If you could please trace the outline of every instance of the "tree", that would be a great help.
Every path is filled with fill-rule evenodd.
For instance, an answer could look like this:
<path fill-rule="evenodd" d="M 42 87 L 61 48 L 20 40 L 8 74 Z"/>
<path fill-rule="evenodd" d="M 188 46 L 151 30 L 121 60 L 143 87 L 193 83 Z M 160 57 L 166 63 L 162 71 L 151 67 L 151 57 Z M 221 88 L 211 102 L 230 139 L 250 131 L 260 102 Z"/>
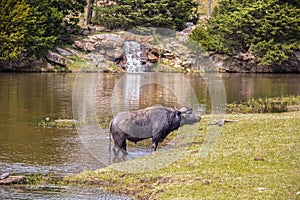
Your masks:
<path fill-rule="evenodd" d="M 207 8 L 208 6 L 207 11 L 207 17 L 210 18 L 211 12 L 211 0 L 208 0 L 207 5 L 208 5 Z"/>
<path fill-rule="evenodd" d="M 116 5 L 101 7 L 96 7 L 95 11 L 96 13 L 95 17 L 91 20 L 94 24 L 98 24 L 112 29 L 124 29 L 126 30 L 138 26 L 151 27 L 174 28 L 181 30 L 185 27 L 185 23 L 189 21 L 197 22 L 197 5 L 196 1 L 190 0 L 142 0 L 137 1 L 135 0 L 116 0 Z"/>
<path fill-rule="evenodd" d="M 87 10 L 86 15 L 87 15 L 85 19 L 85 25 L 88 25 L 90 20 L 92 17 L 92 12 L 93 14 L 92 8 L 94 4 L 94 0 L 87 0 Z"/>
<path fill-rule="evenodd" d="M 71 29 L 74 29 L 79 21 L 78 16 L 80 12 L 83 12 L 84 6 L 86 2 L 83 0 L 71 1 L 73 0 L 26 0 L 30 5 L 29 23 L 26 44 L 26 50 L 28 55 L 34 55 L 38 57 L 42 57 L 46 54 L 47 50 L 52 48 L 56 45 L 60 38 L 68 38 L 68 33 L 65 28 L 71 27 Z"/>
<path fill-rule="evenodd" d="M 45 55 L 48 49 L 53 48 L 61 38 L 67 34 L 66 27 L 75 27 L 79 21 L 78 17 L 79 13 L 83 11 L 86 0 L 11 0 L 1 0 L 0 21 L 0 63 L 18 61 L 22 55 L 41 57 Z"/>
<path fill-rule="evenodd" d="M 23 0 L 19 1 L 20 0 L 1 0 L 0 5 L 0 45 L 1 46 L 0 51 L 0 61 L 8 61 L 6 60 L 14 61 L 18 59 L 23 51 L 25 47 L 26 33 L 27 35 L 28 29 L 25 27 L 28 26 L 29 5 Z"/>
<path fill-rule="evenodd" d="M 289 57 L 290 53 L 297 49 L 299 50 L 300 29 L 300 24 L 299 20 L 300 12 L 298 1 L 278 0 L 223 0 L 219 2 L 219 6 L 213 11 L 212 16 L 208 21 L 205 28 L 207 33 L 198 37 L 199 42 L 208 35 L 209 44 L 215 44 L 209 46 L 210 50 L 214 50 L 232 55 L 237 53 L 250 51 L 257 56 L 261 64 L 266 65 L 271 65 L 280 64 Z"/>

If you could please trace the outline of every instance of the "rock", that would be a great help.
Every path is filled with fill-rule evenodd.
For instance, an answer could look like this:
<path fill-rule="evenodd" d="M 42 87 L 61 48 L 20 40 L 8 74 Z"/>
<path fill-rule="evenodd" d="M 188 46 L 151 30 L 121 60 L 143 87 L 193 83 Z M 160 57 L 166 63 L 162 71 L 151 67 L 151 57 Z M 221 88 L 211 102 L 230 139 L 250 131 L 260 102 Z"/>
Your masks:
<path fill-rule="evenodd" d="M 109 65 L 109 61 L 106 59 L 105 59 L 103 55 L 94 53 L 91 53 L 88 57 L 92 62 L 93 65 L 97 67 L 104 67 L 108 65 Z"/>
<path fill-rule="evenodd" d="M 90 32 L 109 32 L 110 30 L 105 27 L 99 26 L 89 26 L 88 28 Z"/>
<path fill-rule="evenodd" d="M 75 40 L 73 44 L 74 44 L 75 47 L 82 51 L 90 52 L 95 50 L 95 46 L 94 44 L 89 42 L 90 41 L 76 40 Z"/>
<path fill-rule="evenodd" d="M 48 62 L 47 63 L 47 67 L 46 65 L 47 69 L 46 67 L 47 71 L 51 71 L 55 69 L 55 67 L 51 64 Z"/>
<path fill-rule="evenodd" d="M 6 172 L 8 173 L 4 173 L 0 175 L 0 180 L 2 180 L 8 178 L 10 176 L 10 172 Z"/>
<path fill-rule="evenodd" d="M 60 119 L 47 121 L 45 118 L 43 121 L 42 119 L 42 121 L 38 123 L 38 126 L 46 128 L 56 127 L 57 128 L 75 128 L 75 125 L 76 121 L 72 119 Z"/>
<path fill-rule="evenodd" d="M 151 52 L 147 54 L 147 60 L 151 62 L 152 63 L 156 63 L 158 61 L 158 57 L 153 54 Z"/>
<path fill-rule="evenodd" d="M 46 68 L 42 67 L 40 68 L 40 72 L 48 72 L 48 70 Z"/>
<path fill-rule="evenodd" d="M 75 39 L 74 43 L 73 43 L 75 47 L 81 50 L 85 49 L 84 48 L 84 45 L 82 41 L 76 40 Z"/>
<path fill-rule="evenodd" d="M 300 51 L 294 51 L 290 56 L 288 60 L 285 61 L 280 65 L 267 66 L 261 65 L 257 62 L 257 58 L 254 59 L 253 56 L 248 53 L 242 54 L 241 53 L 237 55 L 232 57 L 222 54 L 211 54 L 211 59 L 218 65 L 219 69 L 219 71 L 224 71 L 230 73 L 285 73 L 300 73 Z"/>
<path fill-rule="evenodd" d="M 66 56 L 70 56 L 75 55 L 73 53 L 67 50 L 57 47 L 55 48 L 60 55 Z"/>
<path fill-rule="evenodd" d="M 182 64 L 182 67 L 187 68 L 191 68 L 192 67 L 192 63 L 188 61 L 184 61 Z"/>
<path fill-rule="evenodd" d="M 234 58 L 236 58 L 243 61 L 251 61 L 256 62 L 257 60 L 257 58 L 250 52 L 242 53 L 241 51 L 240 53 L 234 56 Z"/>
<path fill-rule="evenodd" d="M 87 29 L 83 29 L 81 33 L 82 35 L 86 36 L 90 34 L 90 31 Z"/>
<path fill-rule="evenodd" d="M 70 52 L 71 54 L 72 52 L 72 55 L 80 56 L 81 53 L 78 51 L 74 49 L 68 48 L 65 49 Z"/>
<path fill-rule="evenodd" d="M 168 59 L 174 59 L 175 58 L 175 54 L 173 53 L 165 52 L 167 53 L 163 53 L 162 56 Z"/>
<path fill-rule="evenodd" d="M 26 181 L 26 177 L 24 176 L 10 176 L 4 179 L 0 180 L 0 185 L 8 185 L 12 184 L 25 183 Z"/>
<path fill-rule="evenodd" d="M 47 55 L 48 56 L 46 56 L 49 61 L 56 64 L 63 66 L 67 65 L 66 64 L 66 62 L 65 58 L 64 58 L 60 55 L 57 53 L 50 51 L 49 50 Z"/>
<path fill-rule="evenodd" d="M 105 49 L 101 48 L 100 47 L 99 52 L 100 54 L 105 55 L 106 53 Z"/>
<path fill-rule="evenodd" d="M 193 30 L 195 27 L 193 26 L 189 26 L 191 27 L 188 27 L 181 31 L 182 34 L 187 35 L 191 34 Z"/>
<path fill-rule="evenodd" d="M 85 45 L 84 50 L 88 52 L 94 51 L 95 49 L 95 45 L 91 43 L 85 43 Z"/>
<path fill-rule="evenodd" d="M 118 59 L 123 57 L 123 52 L 124 54 L 123 48 L 118 47 L 115 49 L 107 49 L 105 50 L 105 54 L 109 60 L 114 61 Z"/>
<path fill-rule="evenodd" d="M 121 35 L 106 33 L 108 34 L 98 34 L 90 36 L 89 37 L 89 42 L 94 43 L 96 48 L 97 47 L 108 49 L 114 49 L 118 47 L 123 47 L 123 45 L 125 41 L 125 39 L 120 36 Z"/>

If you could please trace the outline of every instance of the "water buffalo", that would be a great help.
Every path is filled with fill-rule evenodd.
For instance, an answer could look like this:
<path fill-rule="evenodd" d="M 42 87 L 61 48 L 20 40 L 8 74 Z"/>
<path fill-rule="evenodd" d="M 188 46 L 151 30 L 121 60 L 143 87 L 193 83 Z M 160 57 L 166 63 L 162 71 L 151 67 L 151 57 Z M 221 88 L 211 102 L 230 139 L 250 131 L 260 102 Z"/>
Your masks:
<path fill-rule="evenodd" d="M 136 143 L 137 142 L 145 139 L 152 138 L 152 143 L 153 151 L 157 151 L 156 150 L 158 143 L 163 141 L 171 131 L 176 130 L 181 126 L 188 124 L 193 124 L 200 121 L 202 119 L 197 115 L 192 113 L 192 109 L 184 107 L 179 110 L 171 108 L 159 106 L 150 107 L 143 109 L 134 111 L 118 113 L 112 120 L 110 123 L 110 131 L 112 135 L 114 142 L 114 153 L 117 155 L 120 150 L 125 155 L 127 155 L 126 140 L 128 140 Z"/>

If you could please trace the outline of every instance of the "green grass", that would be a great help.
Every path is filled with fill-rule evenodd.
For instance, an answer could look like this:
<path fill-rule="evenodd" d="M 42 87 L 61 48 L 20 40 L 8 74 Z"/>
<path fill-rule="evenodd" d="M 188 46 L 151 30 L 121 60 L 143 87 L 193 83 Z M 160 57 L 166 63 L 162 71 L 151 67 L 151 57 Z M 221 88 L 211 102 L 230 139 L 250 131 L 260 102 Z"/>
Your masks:
<path fill-rule="evenodd" d="M 266 114 L 233 114 L 227 115 L 227 119 L 238 120 L 238 122 L 225 124 L 222 133 L 213 149 L 207 157 L 201 159 L 197 154 L 207 130 L 209 121 L 209 116 L 204 116 L 200 124 L 180 129 L 186 134 L 196 130 L 196 136 L 192 142 L 188 139 L 183 141 L 179 149 L 185 149 L 185 151 L 178 151 L 178 153 L 186 152 L 187 153 L 171 164 L 157 171 L 146 171 L 143 173 L 131 173 L 114 170 L 109 167 L 93 171 L 89 171 L 81 173 L 75 176 L 65 178 L 65 183 L 81 183 L 93 185 L 99 185 L 107 191 L 127 195 L 136 199 L 300 199 L 300 195 L 296 195 L 300 190 L 300 148 L 300 111 L 293 112 Z M 115 164 L 115 167 L 121 167 L 130 166 L 132 161 L 128 161 L 124 163 Z M 156 159 L 165 155 L 159 154 L 149 156 L 151 159 Z M 138 160 L 149 159 L 149 158 L 139 158 Z"/>
<path fill-rule="evenodd" d="M 278 113 L 283 112 L 300 110 L 300 96 L 286 96 L 284 97 L 272 97 L 262 98 L 256 99 L 252 98 L 247 101 L 243 102 L 237 102 L 230 104 L 227 105 L 227 113 Z"/>
<path fill-rule="evenodd" d="M 68 67 L 71 71 L 75 71 L 79 70 L 83 67 L 86 62 L 86 60 L 85 59 L 78 56 L 73 56 L 69 58 L 68 59 Z"/>

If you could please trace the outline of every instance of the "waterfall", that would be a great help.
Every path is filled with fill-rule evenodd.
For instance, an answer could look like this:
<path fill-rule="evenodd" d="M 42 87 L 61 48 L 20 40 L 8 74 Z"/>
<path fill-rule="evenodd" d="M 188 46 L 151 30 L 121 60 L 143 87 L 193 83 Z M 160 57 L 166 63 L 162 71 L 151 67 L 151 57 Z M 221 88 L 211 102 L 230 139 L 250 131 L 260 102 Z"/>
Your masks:
<path fill-rule="evenodd" d="M 143 52 L 141 44 L 135 41 L 126 41 L 124 45 L 124 50 L 126 57 L 126 62 L 125 67 L 128 73 L 129 72 L 144 72 L 145 70 L 145 63 L 142 62 L 143 58 Z"/>

